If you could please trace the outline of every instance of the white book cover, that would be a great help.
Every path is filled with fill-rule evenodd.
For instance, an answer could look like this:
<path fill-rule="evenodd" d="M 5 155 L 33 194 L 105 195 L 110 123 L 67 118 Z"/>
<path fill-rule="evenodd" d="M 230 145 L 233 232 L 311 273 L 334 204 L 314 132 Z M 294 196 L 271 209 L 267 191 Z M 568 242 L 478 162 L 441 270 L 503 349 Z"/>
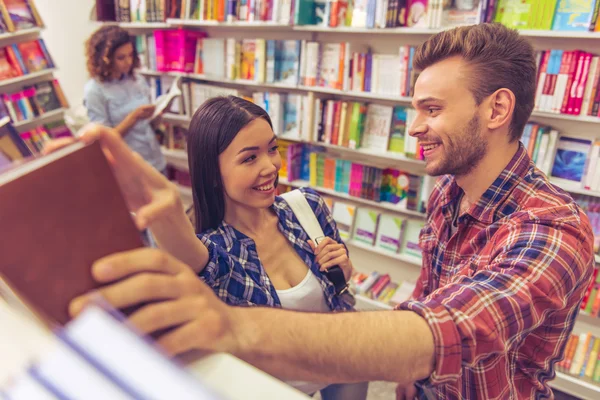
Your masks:
<path fill-rule="evenodd" d="M 597 76 L 598 72 L 597 72 L 600 67 L 599 62 L 600 57 L 594 56 L 591 60 L 588 77 L 582 103 L 580 115 L 586 115 L 588 111 L 591 100 L 592 102 L 591 95 L 594 88 L 594 83 L 598 83 L 595 77 Z"/>
<path fill-rule="evenodd" d="M 545 161 L 545 156 L 548 150 L 549 141 L 549 137 L 550 135 L 548 131 L 544 131 L 540 140 L 540 144 L 538 150 L 537 156 L 535 164 L 540 170 L 543 165 Z"/>
<path fill-rule="evenodd" d="M 546 153 L 544 162 L 541 169 L 549 177 L 554 160 L 556 151 L 557 142 L 559 134 L 557 130 L 552 129 L 549 135 L 549 139 L 548 148 Z"/>
<path fill-rule="evenodd" d="M 228 53 L 227 52 L 226 39 L 218 38 L 203 38 L 203 59 L 206 61 L 203 63 L 204 75 L 211 77 L 220 78 L 225 77 L 226 65 Z"/>
<path fill-rule="evenodd" d="M 367 28 L 367 10 L 368 0 L 354 0 L 352 11 L 352 22 L 351 26 L 355 28 Z"/>
<path fill-rule="evenodd" d="M 306 55 L 305 60 L 306 58 L 306 63 L 305 78 L 302 85 L 309 86 L 316 86 L 319 76 L 318 74 L 319 70 L 319 65 L 320 43 L 316 42 L 308 42 L 306 46 Z"/>
<path fill-rule="evenodd" d="M 421 229 L 424 227 L 424 221 L 415 220 L 411 219 L 407 219 L 404 226 L 402 237 L 401 253 L 407 255 L 413 256 L 419 258 L 423 257 L 419 245 L 419 237 Z"/>
<path fill-rule="evenodd" d="M 356 219 L 355 221 L 353 238 L 357 241 L 373 245 L 376 237 L 377 228 L 380 214 L 376 211 L 364 208 L 358 208 L 356 212 Z"/>
<path fill-rule="evenodd" d="M 394 253 L 398 253 L 400 248 L 400 241 L 404 219 L 399 217 L 399 216 L 383 213 L 380 217 L 375 246 L 378 248 Z"/>
<path fill-rule="evenodd" d="M 325 43 L 322 47 L 321 66 L 320 73 L 321 87 L 336 88 L 338 84 L 344 84 L 339 81 L 341 50 L 342 43 Z"/>
<path fill-rule="evenodd" d="M 345 241 L 349 240 L 352 230 L 356 208 L 355 206 L 347 203 L 336 201 L 333 205 L 332 216 L 339 230 L 341 239 Z"/>
<path fill-rule="evenodd" d="M 362 141 L 362 147 L 383 153 L 387 151 L 389 142 L 390 130 L 392 120 L 393 108 L 392 106 L 385 106 L 372 103 L 368 105 L 365 126 Z"/>

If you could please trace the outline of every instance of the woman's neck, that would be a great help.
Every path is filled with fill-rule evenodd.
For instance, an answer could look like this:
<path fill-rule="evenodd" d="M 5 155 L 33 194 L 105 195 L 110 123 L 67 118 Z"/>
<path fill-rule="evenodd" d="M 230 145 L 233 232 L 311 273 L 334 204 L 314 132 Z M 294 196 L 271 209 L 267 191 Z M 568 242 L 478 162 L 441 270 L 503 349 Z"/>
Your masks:
<path fill-rule="evenodd" d="M 226 206 L 224 221 L 239 231 L 250 237 L 255 237 L 264 232 L 271 222 L 273 217 L 273 213 L 269 208 L 263 209 L 249 208 L 241 206 L 228 207 Z"/>

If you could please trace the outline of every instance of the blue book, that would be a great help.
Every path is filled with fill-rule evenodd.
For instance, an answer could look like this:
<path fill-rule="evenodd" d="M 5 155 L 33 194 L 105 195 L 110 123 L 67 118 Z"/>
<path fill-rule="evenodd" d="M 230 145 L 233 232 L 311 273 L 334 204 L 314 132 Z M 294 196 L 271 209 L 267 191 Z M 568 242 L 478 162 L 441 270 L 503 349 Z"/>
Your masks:
<path fill-rule="evenodd" d="M 551 174 L 554 177 L 575 182 L 581 182 L 583 178 L 587 159 L 591 149 L 592 141 L 587 139 L 566 137 L 562 136 L 558 141 L 555 159 Z"/>
<path fill-rule="evenodd" d="M 557 5 L 552 29 L 562 31 L 588 31 L 590 25 L 594 7 L 595 5 L 595 0 L 560 0 Z"/>

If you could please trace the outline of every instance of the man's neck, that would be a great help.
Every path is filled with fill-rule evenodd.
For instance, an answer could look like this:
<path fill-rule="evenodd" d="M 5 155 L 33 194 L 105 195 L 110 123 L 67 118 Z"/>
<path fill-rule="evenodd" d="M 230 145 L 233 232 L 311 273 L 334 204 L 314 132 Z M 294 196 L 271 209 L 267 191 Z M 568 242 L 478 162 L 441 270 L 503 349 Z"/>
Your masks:
<path fill-rule="evenodd" d="M 456 182 L 463 190 L 465 194 L 462 199 L 463 205 L 466 201 L 467 208 L 476 203 L 485 192 L 506 167 L 517 151 L 520 142 L 516 141 L 503 146 L 490 145 L 487 153 L 477 166 L 468 174 L 460 176 L 456 176 Z"/>

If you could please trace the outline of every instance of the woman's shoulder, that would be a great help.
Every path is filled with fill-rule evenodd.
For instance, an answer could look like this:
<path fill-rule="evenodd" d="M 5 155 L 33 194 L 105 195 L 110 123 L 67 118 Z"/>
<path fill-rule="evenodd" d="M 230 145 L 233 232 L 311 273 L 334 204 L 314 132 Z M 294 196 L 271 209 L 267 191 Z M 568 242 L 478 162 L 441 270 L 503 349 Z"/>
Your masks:
<path fill-rule="evenodd" d="M 91 78 L 85 83 L 84 87 L 84 91 L 87 93 L 91 91 L 98 90 L 102 89 L 103 84 L 95 78 Z"/>

